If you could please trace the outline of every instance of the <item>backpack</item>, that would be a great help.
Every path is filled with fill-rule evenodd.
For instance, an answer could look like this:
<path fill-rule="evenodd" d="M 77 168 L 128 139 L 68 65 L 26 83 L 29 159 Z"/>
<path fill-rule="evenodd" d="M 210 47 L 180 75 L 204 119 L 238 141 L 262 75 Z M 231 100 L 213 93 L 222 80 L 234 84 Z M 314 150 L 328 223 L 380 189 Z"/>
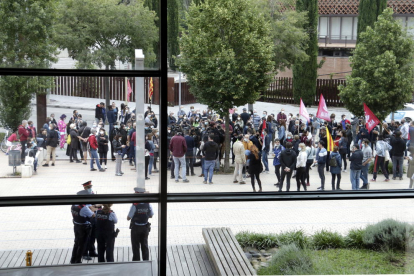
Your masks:
<path fill-rule="evenodd" d="M 330 158 L 329 162 L 329 166 L 333 167 L 337 167 L 338 165 L 337 163 L 336 156 L 334 156 Z"/>

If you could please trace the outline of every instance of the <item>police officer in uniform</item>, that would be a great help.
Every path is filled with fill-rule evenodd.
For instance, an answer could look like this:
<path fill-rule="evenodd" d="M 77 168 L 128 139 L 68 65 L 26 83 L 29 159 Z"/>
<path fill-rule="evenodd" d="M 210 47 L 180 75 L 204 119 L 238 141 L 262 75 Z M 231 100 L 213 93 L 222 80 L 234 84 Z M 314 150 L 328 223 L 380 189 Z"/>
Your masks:
<path fill-rule="evenodd" d="M 91 224 L 89 220 L 95 216 L 93 207 L 89 207 L 83 204 L 73 205 L 72 204 L 71 211 L 73 218 L 75 239 L 73 249 L 72 256 L 70 262 L 72 264 L 78 263 L 82 263 L 82 255 L 84 250 L 85 244 Z"/>
<path fill-rule="evenodd" d="M 83 255 L 83 259 L 88 260 L 92 260 L 92 257 L 98 257 L 98 255 L 96 252 L 95 244 L 96 234 L 96 222 L 95 218 L 90 220 L 91 225 L 90 234 L 88 234 L 87 238 L 85 241 L 84 251 L 82 257 Z M 92 190 L 92 181 L 88 181 L 82 184 L 82 185 L 84 189 L 80 191 L 77 192 L 77 195 L 90 195 L 95 193 Z M 93 206 L 95 210 L 99 210 L 101 209 L 101 205 L 99 204 L 95 204 L 97 205 L 93 205 Z M 92 205 L 88 204 L 86 205 L 89 207 Z"/>
<path fill-rule="evenodd" d="M 149 260 L 148 237 L 151 225 L 148 221 L 148 219 L 153 217 L 154 213 L 152 207 L 149 203 L 133 203 L 131 207 L 128 215 L 126 220 L 132 220 L 130 225 L 131 233 L 131 238 L 133 257 L 132 261 L 140 261 L 140 246 L 142 251 L 142 260 Z M 134 188 L 135 193 L 143 193 L 146 191 L 141 188 Z"/>
<path fill-rule="evenodd" d="M 114 253 L 115 233 L 115 225 L 118 220 L 116 215 L 111 209 L 112 204 L 103 204 L 103 209 L 96 212 L 96 233 L 98 248 L 98 262 L 105 262 L 105 251 L 106 253 L 106 262 L 114 262 L 114 258 L 113 251 Z"/>

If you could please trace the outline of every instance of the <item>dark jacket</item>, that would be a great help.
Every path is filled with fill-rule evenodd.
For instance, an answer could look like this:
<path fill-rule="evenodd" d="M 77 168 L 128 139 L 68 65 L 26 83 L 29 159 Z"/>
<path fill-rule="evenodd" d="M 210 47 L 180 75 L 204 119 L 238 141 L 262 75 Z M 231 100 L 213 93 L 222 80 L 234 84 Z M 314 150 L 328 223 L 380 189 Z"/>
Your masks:
<path fill-rule="evenodd" d="M 205 158 L 205 160 L 211 161 L 217 159 L 218 151 L 218 144 L 213 141 L 207 141 L 204 145 L 203 147 L 202 154 Z"/>
<path fill-rule="evenodd" d="M 113 109 L 109 110 L 108 109 L 107 116 L 108 122 L 111 124 L 113 124 L 117 122 L 117 109 L 113 110 Z"/>
<path fill-rule="evenodd" d="M 295 170 L 297 157 L 296 152 L 292 149 L 285 149 L 285 150 L 281 152 L 279 159 L 282 167 L 282 170 L 286 168 L 287 167 L 291 169 L 291 171 Z"/>
<path fill-rule="evenodd" d="M 79 144 L 78 133 L 76 129 L 71 129 L 70 131 L 71 141 L 70 145 L 73 150 L 77 150 L 79 148 Z"/>
<path fill-rule="evenodd" d="M 59 139 L 59 137 L 57 131 L 55 129 L 51 129 L 53 130 L 50 130 L 46 138 L 46 146 L 57 147 Z"/>
<path fill-rule="evenodd" d="M 262 171 L 261 156 L 259 152 L 258 156 L 259 155 L 257 159 L 253 153 L 250 153 L 248 157 L 249 161 L 249 174 L 253 175 L 254 174 L 260 174 Z"/>
<path fill-rule="evenodd" d="M 189 135 L 185 136 L 185 138 L 187 146 L 187 151 L 193 151 L 193 150 L 195 146 L 194 138 L 191 136 L 187 136 Z"/>
<path fill-rule="evenodd" d="M 362 168 L 363 153 L 362 151 L 358 149 L 359 150 L 354 151 L 351 155 L 349 159 L 350 163 L 351 161 L 350 168 L 352 170 L 361 170 Z"/>
<path fill-rule="evenodd" d="M 392 155 L 397 157 L 401 157 L 404 156 L 405 151 L 406 147 L 406 145 L 405 141 L 401 138 L 400 137 L 398 138 L 392 138 L 390 142 L 390 143 L 392 147 Z"/>
<path fill-rule="evenodd" d="M 115 152 L 120 153 L 121 153 L 122 149 L 122 143 L 117 140 L 114 139 L 112 143 L 112 145 L 114 149 Z"/>
<path fill-rule="evenodd" d="M 105 135 L 103 136 L 99 134 L 96 139 L 97 139 L 98 143 L 98 152 L 101 153 L 108 152 L 108 144 L 109 142 L 108 135 Z"/>
<path fill-rule="evenodd" d="M 270 149 L 270 140 L 271 140 L 268 134 L 267 136 L 266 134 L 264 142 L 265 146 L 264 148 L 265 152 L 269 153 Z"/>
<path fill-rule="evenodd" d="M 250 114 L 246 112 L 244 112 L 240 114 L 240 116 L 243 121 L 245 126 L 246 126 L 247 122 L 250 118 Z"/>
<path fill-rule="evenodd" d="M 104 113 L 103 109 L 105 108 L 101 107 L 99 106 L 101 105 L 97 104 L 95 110 L 95 118 L 102 119 L 104 120 L 105 111 Z"/>

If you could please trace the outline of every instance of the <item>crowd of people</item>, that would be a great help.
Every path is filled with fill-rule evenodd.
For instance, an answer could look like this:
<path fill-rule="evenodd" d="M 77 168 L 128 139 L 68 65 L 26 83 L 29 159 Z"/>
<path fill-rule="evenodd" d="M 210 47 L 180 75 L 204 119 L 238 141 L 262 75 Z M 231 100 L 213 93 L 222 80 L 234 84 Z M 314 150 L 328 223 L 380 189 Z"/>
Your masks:
<path fill-rule="evenodd" d="M 246 184 L 246 179 L 250 178 L 253 191 L 262 192 L 261 173 L 270 174 L 269 159 L 273 158 L 277 189 L 282 192 L 284 186 L 290 191 L 290 178 L 296 178 L 297 191 L 306 190 L 311 185 L 309 171 L 316 167 L 320 180 L 319 190 L 325 190 L 325 171 L 331 173 L 332 190 L 341 190 L 342 174 L 349 170 L 349 178 L 354 190 L 369 188 L 369 184 L 377 180 L 379 168 L 385 177 L 384 181 L 388 181 L 391 173 L 393 180 L 403 180 L 403 164 L 409 150 L 410 137 L 414 137 L 414 123 L 405 120 L 385 122 L 368 131 L 363 117 L 348 118 L 343 114 L 338 121 L 335 114 L 331 114 L 329 121 L 324 121 L 310 114 L 310 121 L 302 120 L 299 115 L 285 114 L 283 107 L 277 114 L 268 114 L 265 110 L 259 115 L 255 109 L 248 112 L 245 107 L 240 114 L 236 108 L 231 111 L 229 123 L 231 162 L 234 166 L 233 183 Z M 62 114 L 57 122 L 53 113 L 48 118 L 38 134 L 32 122 L 23 121 L 15 133 L 8 138 L 10 142 L 18 142 L 22 152 L 22 161 L 28 156 L 36 156 L 36 148 L 43 147 L 47 152 L 47 157 L 43 166 L 55 165 L 56 147 L 65 150 L 70 162 L 86 164 L 89 155 L 90 171 L 106 172 L 108 159 L 116 160 L 115 176 L 123 176 L 122 162 L 127 162 L 135 171 L 136 151 L 136 131 L 135 110 L 131 112 L 127 105 L 121 104 L 119 110 L 115 103 L 106 108 L 104 103 L 96 104 L 95 119 L 90 127 L 76 109 L 68 120 L 66 115 Z M 225 152 L 225 119 L 211 109 L 200 111 L 191 106 L 188 112 L 181 106 L 176 114 L 170 112 L 168 116 L 167 137 L 169 145 L 168 158 L 168 168 L 175 182 L 189 182 L 188 176 L 195 176 L 195 167 L 200 167 L 204 184 L 213 184 L 213 174 L 219 171 Z M 144 115 L 145 123 L 145 179 L 158 172 L 157 167 L 159 145 L 158 128 L 158 118 L 149 106 Z M 327 151 L 328 140 L 331 136 L 334 141 L 334 147 Z M 373 162 L 373 177 L 369 181 L 368 170 Z M 414 168 L 408 167 L 411 188 Z M 109 133 L 104 128 L 106 121 L 109 125 Z M 392 171 L 388 166 L 392 161 Z"/>

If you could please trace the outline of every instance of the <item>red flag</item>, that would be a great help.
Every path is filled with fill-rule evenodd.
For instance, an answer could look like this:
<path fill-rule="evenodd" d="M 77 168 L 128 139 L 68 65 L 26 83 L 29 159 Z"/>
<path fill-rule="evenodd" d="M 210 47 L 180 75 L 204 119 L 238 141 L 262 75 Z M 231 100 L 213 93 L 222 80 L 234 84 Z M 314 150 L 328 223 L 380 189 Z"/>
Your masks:
<path fill-rule="evenodd" d="M 265 147 L 265 138 L 264 131 L 266 128 L 266 120 L 263 120 L 262 133 L 261 132 L 262 143 L 263 141 L 262 146 L 262 151 Z"/>
<path fill-rule="evenodd" d="M 311 122 L 310 121 L 309 113 L 308 113 L 304 104 L 301 98 L 300 101 L 300 109 L 299 114 L 304 117 L 307 121 L 307 122 Z"/>
<path fill-rule="evenodd" d="M 330 118 L 329 114 L 324 98 L 322 94 L 321 93 L 320 98 L 318 109 L 316 116 L 316 117 L 327 121 L 331 121 Z"/>
<path fill-rule="evenodd" d="M 366 127 L 369 133 L 375 126 L 377 126 L 380 122 L 380 121 L 372 112 L 364 102 L 364 110 L 366 123 Z"/>
<path fill-rule="evenodd" d="M 153 79 L 151 76 L 149 84 L 149 90 L 148 94 L 149 92 L 149 97 L 150 101 L 152 100 L 153 90 Z"/>
<path fill-rule="evenodd" d="M 127 101 L 129 102 L 131 97 L 132 91 L 131 85 L 129 80 L 128 79 L 127 88 Z"/>

